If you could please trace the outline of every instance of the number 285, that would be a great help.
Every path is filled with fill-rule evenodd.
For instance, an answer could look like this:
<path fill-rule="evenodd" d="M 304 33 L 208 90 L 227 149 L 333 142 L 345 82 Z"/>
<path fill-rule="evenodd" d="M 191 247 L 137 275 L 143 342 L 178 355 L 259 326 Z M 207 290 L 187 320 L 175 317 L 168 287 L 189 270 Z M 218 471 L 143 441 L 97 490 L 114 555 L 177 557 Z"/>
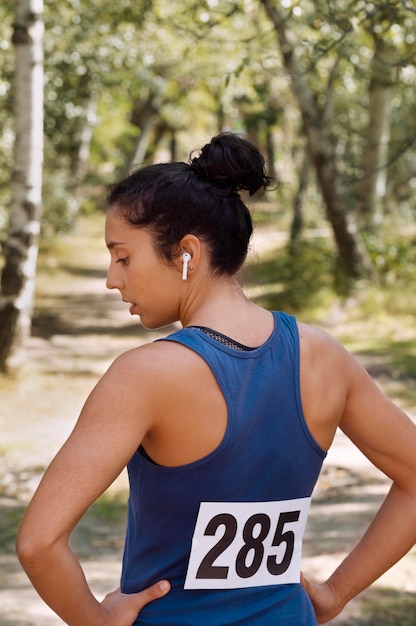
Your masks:
<path fill-rule="evenodd" d="M 265 547 L 264 543 L 271 531 L 271 520 L 268 514 L 262 513 L 256 513 L 246 520 L 242 529 L 243 544 L 237 554 L 235 565 L 237 575 L 244 579 L 254 576 L 262 565 L 265 555 Z M 214 516 L 208 523 L 203 534 L 207 536 L 214 536 L 220 526 L 224 526 L 224 532 L 218 541 L 209 551 L 200 563 L 196 575 L 196 579 L 227 579 L 229 571 L 229 566 L 215 565 L 215 560 L 231 545 L 238 535 L 238 523 L 236 517 L 229 513 L 221 513 Z M 278 561 L 276 555 L 266 555 L 265 566 L 270 574 L 277 576 L 286 572 L 290 565 L 293 554 L 295 542 L 295 535 L 293 531 L 284 529 L 285 525 L 299 520 L 300 511 L 280 512 L 271 545 L 276 548 L 285 543 L 284 554 Z"/>

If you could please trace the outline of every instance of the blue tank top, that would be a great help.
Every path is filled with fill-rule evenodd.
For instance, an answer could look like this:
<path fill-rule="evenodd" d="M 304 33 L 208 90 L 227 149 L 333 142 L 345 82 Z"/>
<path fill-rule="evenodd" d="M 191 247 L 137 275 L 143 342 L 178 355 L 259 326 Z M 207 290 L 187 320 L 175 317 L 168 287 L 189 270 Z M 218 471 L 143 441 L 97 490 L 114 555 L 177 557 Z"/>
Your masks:
<path fill-rule="evenodd" d="M 127 530 L 121 581 L 123 593 L 134 593 L 161 579 L 167 578 L 173 587 L 166 596 L 145 606 L 134 624 L 145 626 L 315 626 L 317 622 L 310 600 L 299 582 L 299 565 L 303 527 L 310 498 L 326 454 L 308 431 L 301 405 L 299 371 L 299 338 L 296 320 L 285 313 L 274 312 L 275 327 L 271 336 L 262 346 L 249 351 L 238 351 L 222 344 L 195 328 L 184 328 L 163 339 L 183 344 L 201 356 L 211 369 L 227 402 L 228 420 L 225 436 L 219 446 L 203 459 L 177 467 L 163 467 L 152 462 L 140 447 L 128 464 L 130 487 Z"/>

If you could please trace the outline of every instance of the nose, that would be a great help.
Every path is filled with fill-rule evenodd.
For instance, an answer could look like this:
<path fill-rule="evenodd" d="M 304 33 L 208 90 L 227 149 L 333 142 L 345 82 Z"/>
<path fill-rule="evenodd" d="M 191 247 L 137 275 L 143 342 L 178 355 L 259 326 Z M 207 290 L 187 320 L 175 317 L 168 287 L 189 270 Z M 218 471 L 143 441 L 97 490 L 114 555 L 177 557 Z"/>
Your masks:
<path fill-rule="evenodd" d="M 120 280 L 117 274 L 118 274 L 117 269 L 113 263 L 110 263 L 110 264 L 107 271 L 106 282 L 106 287 L 109 289 L 120 289 Z"/>

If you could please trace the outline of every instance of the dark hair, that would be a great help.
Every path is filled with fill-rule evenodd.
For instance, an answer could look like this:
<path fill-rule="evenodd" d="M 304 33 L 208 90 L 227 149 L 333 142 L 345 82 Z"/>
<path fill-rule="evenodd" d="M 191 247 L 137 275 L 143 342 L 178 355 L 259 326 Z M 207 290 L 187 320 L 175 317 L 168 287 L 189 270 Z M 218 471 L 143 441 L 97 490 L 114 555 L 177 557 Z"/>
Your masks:
<path fill-rule="evenodd" d="M 186 234 L 194 234 L 207 244 L 211 254 L 211 266 L 214 272 L 233 274 L 240 268 L 245 259 L 252 230 L 251 216 L 245 204 L 240 197 L 239 191 L 246 190 L 252 195 L 261 188 L 266 189 L 270 179 L 266 176 L 264 160 L 257 148 L 235 134 L 222 132 L 202 148 L 199 156 L 191 156 L 188 163 L 180 162 L 156 164 L 139 169 L 111 188 L 108 198 L 108 205 L 115 208 L 128 224 L 139 227 L 147 227 L 153 234 L 156 248 L 166 259 L 171 260 L 179 251 L 179 243 Z"/>

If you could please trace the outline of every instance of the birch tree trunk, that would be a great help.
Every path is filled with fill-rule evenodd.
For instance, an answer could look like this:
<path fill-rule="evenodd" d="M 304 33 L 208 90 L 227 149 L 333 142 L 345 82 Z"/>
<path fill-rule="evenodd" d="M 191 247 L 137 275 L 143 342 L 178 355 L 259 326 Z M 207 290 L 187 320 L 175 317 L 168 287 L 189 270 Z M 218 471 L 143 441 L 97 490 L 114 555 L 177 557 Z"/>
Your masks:
<path fill-rule="evenodd" d="M 292 41 L 292 34 L 287 26 L 285 17 L 279 3 L 272 0 L 261 0 L 268 16 L 274 26 L 284 65 L 290 77 L 292 90 L 298 103 L 303 122 L 303 127 L 312 163 L 315 169 L 318 183 L 326 209 L 326 215 L 332 227 L 341 262 L 346 276 L 354 279 L 372 274 L 371 266 L 367 253 L 348 210 L 345 194 L 340 188 L 340 179 L 336 167 L 336 158 L 335 147 L 331 140 L 328 110 L 323 116 L 318 110 L 312 93 L 305 80 L 296 58 L 295 45 Z"/>
<path fill-rule="evenodd" d="M 383 218 L 383 202 L 386 195 L 387 167 L 391 126 L 390 119 L 394 89 L 397 78 L 397 68 L 393 62 L 396 56 L 394 47 L 381 39 L 377 41 L 375 53 L 372 62 L 372 75 L 369 96 L 369 117 L 366 138 L 362 158 L 362 167 L 363 177 L 358 189 L 358 212 L 362 228 L 370 232 L 376 230 Z"/>
<path fill-rule="evenodd" d="M 77 136 L 76 148 L 71 156 L 71 178 L 72 178 L 70 207 L 71 211 L 71 219 L 76 219 L 80 211 L 83 191 L 82 185 L 88 170 L 88 164 L 93 134 L 93 130 L 97 120 L 98 94 L 91 94 L 89 101 L 85 105 L 85 111 L 84 116 L 80 122 L 80 127 Z"/>
<path fill-rule="evenodd" d="M 34 288 L 40 229 L 43 150 L 43 89 L 44 85 L 43 70 L 43 0 L 15 0 L 15 20 L 12 41 L 15 52 L 14 103 L 15 132 L 14 165 L 11 182 L 11 195 L 10 216 L 6 243 L 4 245 L 4 265 L 1 276 L 0 301 L 0 371 L 5 372 L 19 368 L 25 357 L 25 345 L 30 333 L 34 294 Z"/>

